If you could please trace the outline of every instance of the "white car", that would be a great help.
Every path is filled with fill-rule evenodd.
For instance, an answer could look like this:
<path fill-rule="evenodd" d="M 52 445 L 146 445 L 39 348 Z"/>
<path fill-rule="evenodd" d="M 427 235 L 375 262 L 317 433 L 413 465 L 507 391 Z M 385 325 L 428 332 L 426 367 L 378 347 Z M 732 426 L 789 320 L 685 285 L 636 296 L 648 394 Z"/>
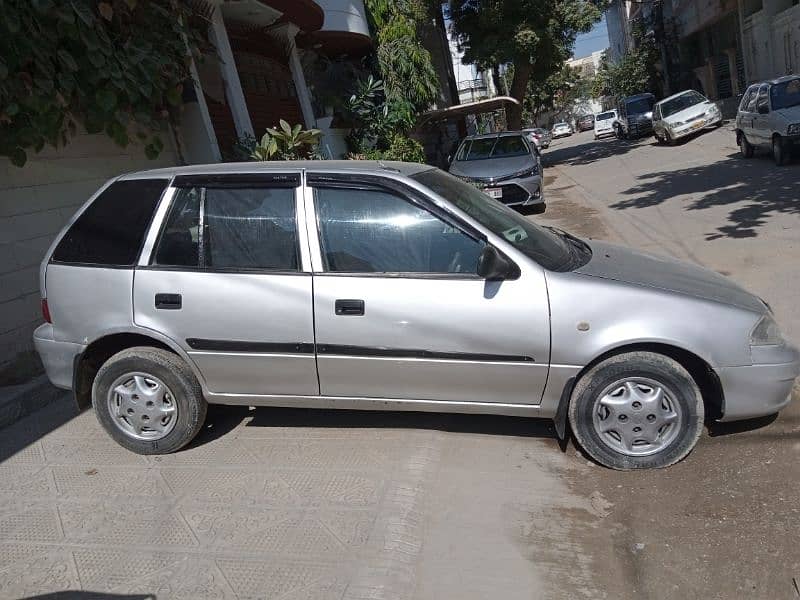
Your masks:
<path fill-rule="evenodd" d="M 618 120 L 618 114 L 615 108 L 598 114 L 595 119 L 594 128 L 594 136 L 595 140 L 608 135 L 615 135 L 615 125 Z"/>
<path fill-rule="evenodd" d="M 687 90 L 669 97 L 655 104 L 653 111 L 653 129 L 654 135 L 659 142 L 673 143 L 677 140 L 697 132 L 705 128 L 718 127 L 722 124 L 722 114 L 719 108 L 707 98 L 695 90 Z"/>
<path fill-rule="evenodd" d="M 570 136 L 573 134 L 573 128 L 567 123 L 561 122 L 563 123 L 556 123 L 552 130 L 552 138 L 557 138 L 561 137 Z"/>

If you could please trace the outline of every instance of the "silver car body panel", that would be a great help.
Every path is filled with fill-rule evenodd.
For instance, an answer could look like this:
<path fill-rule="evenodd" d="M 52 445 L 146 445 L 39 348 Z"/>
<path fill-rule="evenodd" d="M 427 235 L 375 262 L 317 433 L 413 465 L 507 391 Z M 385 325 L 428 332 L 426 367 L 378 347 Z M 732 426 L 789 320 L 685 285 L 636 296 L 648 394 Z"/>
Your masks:
<path fill-rule="evenodd" d="M 784 405 L 800 363 L 797 351 L 788 344 L 762 348 L 750 347 L 749 334 L 767 309 L 758 299 L 716 274 L 684 263 L 636 253 L 616 246 L 591 241 L 594 259 L 572 272 L 549 272 L 408 175 L 429 167 L 408 164 L 327 161 L 198 166 L 132 174 L 124 178 L 170 177 L 186 173 L 272 172 L 299 169 L 328 173 L 377 175 L 414 189 L 476 229 L 520 267 L 519 279 L 488 283 L 471 277 L 449 278 L 323 275 L 311 192 L 306 186 L 298 190 L 298 224 L 302 255 L 300 274 L 197 272 L 148 268 L 149 254 L 165 214 L 168 194 L 157 209 L 137 269 L 111 269 L 54 264 L 46 257 L 42 269 L 54 324 L 38 328 L 35 340 L 52 382 L 69 388 L 72 362 L 90 342 L 121 332 L 143 334 L 170 347 L 191 365 L 209 402 L 227 404 L 436 411 L 554 417 L 572 382 L 593 361 L 605 353 L 643 344 L 665 344 L 696 354 L 715 370 L 725 393 L 725 421 L 774 412 Z M 364 317 L 335 316 L 331 302 L 341 298 L 364 298 L 366 308 Z M 153 311 L 155 292 L 181 292 L 185 306 L 179 311 Z M 242 343 L 232 352 L 226 344 L 192 347 L 188 339 Z M 333 345 L 335 352 L 319 351 L 322 345 Z M 276 344 L 269 353 L 257 344 Z M 385 355 L 388 349 L 408 352 Z"/>

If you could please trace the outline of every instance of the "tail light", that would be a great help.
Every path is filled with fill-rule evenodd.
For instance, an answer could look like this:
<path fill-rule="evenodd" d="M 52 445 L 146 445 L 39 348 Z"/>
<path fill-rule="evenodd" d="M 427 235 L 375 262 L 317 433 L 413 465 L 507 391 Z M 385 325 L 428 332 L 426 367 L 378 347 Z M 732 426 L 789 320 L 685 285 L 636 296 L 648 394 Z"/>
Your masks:
<path fill-rule="evenodd" d="M 43 318 L 47 323 L 52 324 L 52 321 L 49 309 L 48 302 L 46 298 L 42 298 L 41 303 L 41 309 Z"/>

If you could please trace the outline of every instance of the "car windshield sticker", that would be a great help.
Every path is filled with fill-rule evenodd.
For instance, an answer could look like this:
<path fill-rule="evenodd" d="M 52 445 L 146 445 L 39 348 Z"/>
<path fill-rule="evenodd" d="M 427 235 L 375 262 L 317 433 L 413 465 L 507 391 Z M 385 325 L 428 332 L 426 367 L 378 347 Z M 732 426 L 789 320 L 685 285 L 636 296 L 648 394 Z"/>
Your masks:
<path fill-rule="evenodd" d="M 528 238 L 527 232 L 519 226 L 516 226 L 503 231 L 502 234 L 508 241 L 514 243 L 518 243 Z"/>

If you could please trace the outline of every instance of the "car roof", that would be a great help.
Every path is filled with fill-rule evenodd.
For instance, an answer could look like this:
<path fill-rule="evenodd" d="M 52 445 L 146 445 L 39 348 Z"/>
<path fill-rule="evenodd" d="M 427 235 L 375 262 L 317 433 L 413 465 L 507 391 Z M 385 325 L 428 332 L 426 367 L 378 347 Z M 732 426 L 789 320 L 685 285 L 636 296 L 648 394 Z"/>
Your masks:
<path fill-rule="evenodd" d="M 465 137 L 463 141 L 485 139 L 493 139 L 499 137 L 516 136 L 520 136 L 525 132 L 520 130 L 521 131 L 504 131 L 473 135 Z"/>
<path fill-rule="evenodd" d="M 765 84 L 774 85 L 786 82 L 788 81 L 800 79 L 800 75 L 786 75 L 780 77 L 751 84 L 747 89 L 754 87 L 758 87 Z"/>
<path fill-rule="evenodd" d="M 703 94 L 692 89 L 687 89 L 672 95 L 657 102 L 657 104 L 660 104 L 678 97 L 690 92 L 693 92 L 700 93 L 702 96 Z"/>
<path fill-rule="evenodd" d="M 654 98 L 654 95 L 651 93 L 642 93 L 638 94 L 629 96 L 623 98 L 622 101 L 625 102 L 636 100 L 644 98 Z"/>
<path fill-rule="evenodd" d="M 169 167 L 128 173 L 121 176 L 121 180 L 157 178 L 170 178 L 183 175 L 203 175 L 244 174 L 281 172 L 305 170 L 310 172 L 371 174 L 382 173 L 399 173 L 407 176 L 433 169 L 430 165 L 392 161 L 332 160 L 304 160 L 300 161 L 259 161 L 228 163 L 220 163 Z"/>

